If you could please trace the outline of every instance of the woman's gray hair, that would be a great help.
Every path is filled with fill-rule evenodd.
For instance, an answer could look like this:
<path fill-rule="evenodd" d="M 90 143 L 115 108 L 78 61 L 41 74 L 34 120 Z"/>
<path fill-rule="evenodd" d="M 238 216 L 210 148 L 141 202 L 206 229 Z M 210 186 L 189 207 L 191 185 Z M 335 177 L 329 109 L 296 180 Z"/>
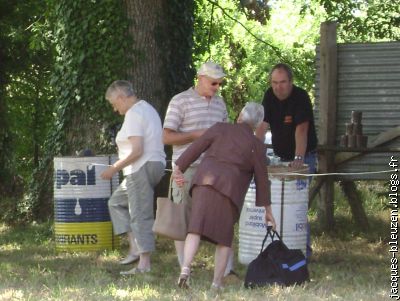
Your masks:
<path fill-rule="evenodd" d="M 264 108 L 261 104 L 253 102 L 247 102 L 245 106 L 243 108 L 241 112 L 242 116 L 241 117 L 242 121 L 247 123 L 254 128 L 255 128 L 263 121 L 264 117 Z"/>
<path fill-rule="evenodd" d="M 132 84 L 128 81 L 124 80 L 117 80 L 110 84 L 110 85 L 107 90 L 105 96 L 106 99 L 110 99 L 115 92 L 119 92 L 124 94 L 124 96 L 128 97 L 136 95 L 133 89 L 133 88 Z"/>

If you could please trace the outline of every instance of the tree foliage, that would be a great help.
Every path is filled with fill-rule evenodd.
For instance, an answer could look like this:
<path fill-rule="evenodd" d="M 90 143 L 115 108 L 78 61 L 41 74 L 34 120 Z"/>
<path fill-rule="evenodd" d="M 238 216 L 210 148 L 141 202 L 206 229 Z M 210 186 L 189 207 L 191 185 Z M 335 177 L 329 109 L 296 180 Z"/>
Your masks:
<path fill-rule="evenodd" d="M 227 102 L 231 120 L 235 118 L 239 110 L 246 101 L 261 101 L 262 95 L 268 84 L 268 72 L 273 65 L 279 62 L 285 62 L 293 67 L 295 75 L 295 83 L 309 91 L 312 96 L 315 74 L 315 48 L 319 41 L 320 23 L 326 21 L 337 21 L 339 26 L 338 31 L 338 42 L 353 42 L 389 40 L 398 40 L 400 31 L 400 20 L 398 6 L 394 1 L 366 0 L 327 1 L 323 0 L 308 1 L 298 0 L 284 1 L 222 0 L 218 1 L 210 0 L 198 0 L 196 9 L 194 58 L 197 65 L 206 60 L 211 59 L 219 62 L 224 66 L 228 73 L 225 86 L 221 92 Z M 265 16 L 261 19 L 254 16 L 258 14 Z"/>
<path fill-rule="evenodd" d="M 220 1 L 205 0 L 197 2 L 195 30 L 195 46 L 194 53 L 197 64 L 209 59 L 215 60 L 223 65 L 228 73 L 222 94 L 228 105 L 230 119 L 235 119 L 241 107 L 248 101 L 260 102 L 263 94 L 268 84 L 268 72 L 273 65 L 279 62 L 284 62 L 293 66 L 296 77 L 296 82 L 310 91 L 312 86 L 314 76 L 313 69 L 315 45 L 318 39 L 319 19 L 314 17 L 311 23 L 309 17 L 300 18 L 301 5 L 294 3 L 287 3 L 281 2 L 268 7 L 269 18 L 265 23 L 249 18 L 237 1 Z M 317 17 L 322 17 L 319 11 Z"/>
<path fill-rule="evenodd" d="M 104 99 L 104 89 L 114 80 L 124 76 L 128 62 L 125 53 L 129 44 L 126 15 L 122 3 L 110 0 L 97 1 L 58 1 L 50 7 L 53 37 L 56 53 L 52 75 L 50 81 L 55 101 L 54 121 L 45 143 L 45 153 L 38 168 L 34 172 L 29 191 L 21 205 L 27 213 L 36 217 L 48 216 L 51 211 L 51 176 L 53 155 L 75 155 L 75 151 L 89 147 L 96 152 L 106 151 L 111 145 L 111 137 L 109 130 L 115 122 L 115 118 L 108 104 Z"/>
<path fill-rule="evenodd" d="M 53 88 L 56 99 L 56 124 L 48 142 L 55 149 L 50 153 L 55 154 L 71 155 L 77 150 L 89 146 L 98 151 L 106 149 L 109 141 L 107 126 L 114 121 L 115 117 L 104 98 L 104 89 L 116 78 L 124 77 L 128 61 L 125 54 L 129 44 L 126 18 L 123 5 L 119 2 L 108 0 L 101 1 L 58 1 L 53 8 L 54 16 L 54 43 L 56 47 L 56 55 L 53 74 L 50 83 Z M 65 144 L 66 140 L 70 144 Z"/>
<path fill-rule="evenodd" d="M 339 25 L 338 35 L 340 40 L 344 42 L 361 42 L 385 40 L 400 40 L 400 15 L 399 2 L 388 0 L 338 0 L 334 1 L 328 0 L 320 0 L 321 5 L 325 8 L 327 15 L 327 20 L 336 21 Z"/>
<path fill-rule="evenodd" d="M 52 49 L 48 42 L 48 36 L 46 30 L 46 18 L 45 13 L 46 3 L 42 1 L 17 2 L 13 1 L 0 1 L 0 114 L 0 190 L 5 194 L 18 195 L 17 191 L 22 191 L 22 184 L 21 177 L 28 178 L 32 170 L 37 164 L 42 151 L 42 146 L 51 116 L 52 106 L 48 81 L 52 58 Z"/>

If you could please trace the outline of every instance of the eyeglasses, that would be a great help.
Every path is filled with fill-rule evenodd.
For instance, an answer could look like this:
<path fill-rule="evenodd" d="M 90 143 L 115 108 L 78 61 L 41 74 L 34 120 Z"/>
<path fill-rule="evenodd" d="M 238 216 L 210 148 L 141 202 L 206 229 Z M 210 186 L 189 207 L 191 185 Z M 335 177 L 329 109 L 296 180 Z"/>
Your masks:
<path fill-rule="evenodd" d="M 212 82 L 211 85 L 214 86 L 218 86 L 216 85 L 221 86 L 224 84 L 221 82 Z"/>

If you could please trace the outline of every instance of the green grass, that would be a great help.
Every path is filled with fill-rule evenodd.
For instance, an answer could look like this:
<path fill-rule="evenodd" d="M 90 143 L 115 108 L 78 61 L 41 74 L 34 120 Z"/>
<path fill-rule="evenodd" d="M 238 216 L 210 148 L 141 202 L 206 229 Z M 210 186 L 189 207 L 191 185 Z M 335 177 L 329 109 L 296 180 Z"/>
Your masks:
<path fill-rule="evenodd" d="M 390 265 L 387 240 L 390 229 L 389 220 L 389 212 L 381 203 L 377 194 L 365 202 L 372 228 L 368 233 L 362 232 L 355 227 L 346 204 L 339 196 L 336 207 L 337 230 L 329 235 L 320 230 L 315 221 L 315 216 L 311 213 L 311 224 L 313 231 L 312 245 L 314 250 L 312 261 L 309 265 L 311 281 L 303 286 L 284 287 L 274 286 L 251 290 L 244 289 L 242 282 L 228 285 L 223 293 L 218 295 L 209 291 L 213 270 L 213 246 L 204 242 L 194 262 L 192 287 L 190 291 L 182 291 L 175 286 L 179 271 L 172 242 L 161 238 L 157 238 L 157 250 L 152 257 L 152 272 L 148 274 L 128 277 L 120 277 L 119 272 L 127 267 L 118 266 L 117 260 L 126 253 L 126 243 L 120 250 L 99 252 L 56 253 L 53 238 L 53 223 L 33 224 L 26 226 L 10 227 L 0 223 L 0 300 L 172 300 L 374 300 L 389 300 L 390 278 Z M 235 269 L 243 279 L 247 268 L 237 262 Z"/>

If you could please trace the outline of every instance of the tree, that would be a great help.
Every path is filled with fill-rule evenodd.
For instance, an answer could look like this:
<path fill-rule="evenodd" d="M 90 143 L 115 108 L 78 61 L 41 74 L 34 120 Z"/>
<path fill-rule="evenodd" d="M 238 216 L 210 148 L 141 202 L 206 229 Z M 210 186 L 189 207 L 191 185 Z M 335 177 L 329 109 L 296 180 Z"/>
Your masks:
<path fill-rule="evenodd" d="M 113 80 L 124 78 L 131 80 L 138 95 L 153 104 L 163 119 L 170 97 L 194 84 L 194 67 L 211 58 L 223 65 L 228 74 L 222 94 L 227 103 L 231 120 L 235 119 L 239 110 L 246 101 L 260 101 L 267 84 L 267 72 L 276 62 L 286 62 L 294 67 L 296 83 L 313 93 L 315 47 L 319 39 L 319 25 L 321 21 L 338 19 L 341 23 L 338 31 L 341 41 L 364 41 L 399 38 L 399 15 L 396 3 L 387 0 L 327 1 L 323 0 L 307 1 L 190 0 L 186 1 L 176 0 L 123 1 L 103 0 L 81 1 L 52 0 L 12 1 L 0 0 L 0 194 L 16 174 L 21 174 L 27 181 L 32 178 L 28 194 L 17 204 L 27 217 L 50 215 L 52 196 L 52 160 L 55 155 L 74 155 L 77 150 L 89 147 L 97 153 L 115 153 L 115 148 L 112 144 L 111 133 L 122 120 L 114 114 L 104 98 L 104 90 Z M 40 208 L 48 208 L 47 212 L 40 212 Z"/>
<path fill-rule="evenodd" d="M 192 82 L 191 63 L 192 11 L 193 1 L 171 1 L 167 3 L 161 0 L 147 1 L 138 1 L 128 0 L 124 3 L 110 0 L 98 0 L 87 2 L 58 1 L 52 8 L 54 27 L 54 44 L 56 49 L 55 68 L 51 79 L 55 100 L 55 122 L 45 144 L 46 152 L 34 176 L 26 202 L 31 211 L 31 218 L 46 217 L 52 213 L 46 208 L 51 208 L 51 199 L 52 161 L 54 156 L 74 155 L 77 150 L 89 148 L 96 153 L 115 153 L 115 147 L 111 142 L 110 130 L 121 121 L 120 117 L 113 114 L 112 109 L 104 98 L 105 89 L 113 80 L 126 78 L 131 79 L 139 96 L 147 99 L 163 115 L 168 102 L 173 93 Z M 182 27 L 181 31 L 175 30 Z"/>
<path fill-rule="evenodd" d="M 399 5 L 396 1 L 384 0 L 342 0 L 338 1 L 324 0 L 318 0 L 327 12 L 327 21 L 336 21 L 339 25 L 338 33 L 339 41 L 350 42 L 361 42 L 389 40 L 399 40 L 400 36 L 400 16 Z"/>
<path fill-rule="evenodd" d="M 51 58 L 51 49 L 47 47 L 43 36 L 37 33 L 45 19 L 44 15 L 46 4 L 41 1 L 18 2 L 0 1 L 0 144 L 0 193 L 16 197 L 16 190 L 20 191 L 23 187 L 17 187 L 16 179 L 20 179 L 20 175 L 27 177 L 34 164 L 37 164 L 39 155 L 44 138 L 39 133 L 38 129 L 45 133 L 52 106 L 48 98 L 48 89 L 44 88 L 47 83 Z M 21 181 L 18 181 L 18 186 L 21 186 Z"/>
<path fill-rule="evenodd" d="M 219 1 L 207 0 L 198 0 L 196 12 L 194 57 L 197 64 L 208 59 L 216 60 L 223 65 L 228 73 L 222 94 L 228 105 L 230 119 L 235 119 L 242 106 L 248 101 L 254 101 L 261 102 L 263 94 L 268 84 L 268 72 L 273 65 L 279 62 L 286 62 L 294 68 L 296 83 L 312 93 L 314 77 L 314 64 L 315 48 L 319 35 L 319 24 L 323 17 L 323 13 L 316 4 L 309 4 L 313 11 L 314 17 L 305 12 L 302 17 L 300 1 L 245 1 L 223 0 Z M 257 4 L 258 16 L 264 15 L 262 20 L 247 11 Z M 240 4 L 246 5 L 244 9 Z M 261 13 L 262 8 L 265 12 Z"/>
<path fill-rule="evenodd" d="M 137 1 L 127 0 L 127 13 L 130 24 L 129 30 L 133 40 L 133 49 L 126 54 L 131 58 L 132 64 L 128 71 L 128 77 L 133 83 L 138 95 L 153 104 L 163 120 L 169 101 L 173 95 L 186 89 L 193 83 L 194 72 L 192 66 L 193 28 L 194 1 L 163 1 L 159 0 Z"/>

